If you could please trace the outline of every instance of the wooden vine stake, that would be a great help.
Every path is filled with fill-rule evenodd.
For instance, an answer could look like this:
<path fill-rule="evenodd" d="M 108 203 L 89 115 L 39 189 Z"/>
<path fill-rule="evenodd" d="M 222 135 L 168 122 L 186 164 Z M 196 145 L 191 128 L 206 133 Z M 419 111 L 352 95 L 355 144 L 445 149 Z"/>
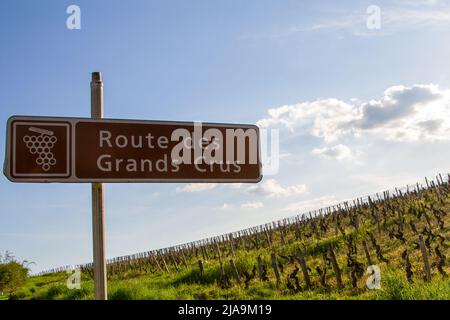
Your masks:
<path fill-rule="evenodd" d="M 175 265 L 176 272 L 180 271 L 179 270 L 179 268 L 176 260 L 173 254 L 172 250 L 169 249 L 169 253 L 172 260 L 174 267 Z"/>
<path fill-rule="evenodd" d="M 305 261 L 304 256 L 300 248 L 297 248 L 297 257 L 300 264 L 305 281 L 306 286 L 308 289 L 311 288 L 311 283 L 310 278 L 308 273 L 308 269 Z"/>
<path fill-rule="evenodd" d="M 338 264 L 333 250 L 331 245 L 329 245 L 328 249 L 332 265 L 335 274 L 337 286 L 339 289 L 343 288 L 342 280 L 341 276 L 341 272 Z"/>
<path fill-rule="evenodd" d="M 427 250 L 423 241 L 423 238 L 421 234 L 419 237 L 419 244 L 422 255 L 424 266 L 425 275 L 425 279 L 427 282 L 431 281 L 431 272 L 430 267 Z"/>
<path fill-rule="evenodd" d="M 164 266 L 167 272 L 170 273 L 170 269 L 169 269 L 166 261 L 163 254 L 162 256 L 161 254 L 161 256 L 163 263 Z"/>
<path fill-rule="evenodd" d="M 220 266 L 220 271 L 222 279 L 226 278 L 225 277 L 225 272 L 224 270 L 222 258 L 219 246 L 217 242 L 215 240 L 215 244 L 218 257 Z"/>
<path fill-rule="evenodd" d="M 204 274 L 204 269 L 202 261 L 199 259 L 198 262 L 199 269 L 200 271 L 200 275 L 203 276 Z"/>
<path fill-rule="evenodd" d="M 269 247 L 272 247 L 272 244 L 269 233 L 266 227 L 265 229 L 265 233 L 267 241 Z"/>
<path fill-rule="evenodd" d="M 258 269 L 258 273 L 260 280 L 263 280 L 263 273 L 264 265 L 260 256 L 258 256 L 257 259 Z"/>
<path fill-rule="evenodd" d="M 234 260 L 232 259 L 230 259 L 230 263 L 233 269 L 238 283 L 241 284 L 241 282 L 240 275 Z"/>
<path fill-rule="evenodd" d="M 188 266 L 186 258 L 183 252 L 183 250 L 181 250 L 179 251 L 182 258 L 182 261 L 185 267 L 186 267 Z"/>
<path fill-rule="evenodd" d="M 278 270 L 276 254 L 274 253 L 276 252 L 272 252 L 271 257 L 271 261 L 272 267 L 274 270 L 274 271 L 276 278 L 276 286 L 279 287 L 280 281 L 280 275 Z"/>
<path fill-rule="evenodd" d="M 374 264 L 372 263 L 370 255 L 367 244 L 365 240 L 363 240 L 362 242 L 364 249 L 364 250 L 369 267 L 370 266 Z"/>
<path fill-rule="evenodd" d="M 333 217 L 335 229 L 335 236 L 338 236 L 338 219 L 336 211 L 333 211 Z"/>
<path fill-rule="evenodd" d="M 158 270 L 162 272 L 163 271 L 158 261 L 155 256 L 154 256 L 151 252 L 150 257 L 152 257 L 153 261 L 155 261 L 156 265 L 158 268 Z"/>

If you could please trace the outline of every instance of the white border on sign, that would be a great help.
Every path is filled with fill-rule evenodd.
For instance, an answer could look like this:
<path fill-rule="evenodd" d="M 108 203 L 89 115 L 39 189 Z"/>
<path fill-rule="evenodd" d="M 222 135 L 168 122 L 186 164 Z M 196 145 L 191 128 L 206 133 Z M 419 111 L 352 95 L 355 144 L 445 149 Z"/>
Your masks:
<path fill-rule="evenodd" d="M 12 147 L 13 155 L 13 164 L 12 162 L 13 169 L 13 173 L 14 177 L 45 177 L 50 176 L 61 177 L 65 177 L 69 178 L 71 174 L 70 171 L 70 138 L 69 140 L 70 134 L 70 125 L 66 123 L 53 123 L 41 122 L 43 123 L 37 122 L 20 122 L 20 120 L 16 120 L 13 125 L 12 131 L 13 133 L 13 143 Z M 16 142 L 17 144 L 16 135 L 16 125 L 20 125 L 47 126 L 51 126 L 66 127 L 66 157 L 67 161 L 66 166 L 66 172 L 62 173 L 16 173 L 16 159 L 17 161 L 16 152 Z"/>
<path fill-rule="evenodd" d="M 137 178 L 133 179 L 127 178 L 96 178 L 92 179 L 80 178 L 76 177 L 75 162 L 75 138 L 76 124 L 79 122 L 92 122 L 140 124 L 177 125 L 186 125 L 190 126 L 194 125 L 195 121 L 170 121 L 148 120 L 124 119 L 101 119 L 66 117 L 53 117 L 23 116 L 12 116 L 8 119 L 7 130 L 6 157 L 4 165 L 4 174 L 10 181 L 15 182 L 40 183 L 44 182 L 49 183 L 53 182 L 56 183 L 125 183 L 258 183 L 263 179 L 259 127 L 252 124 L 243 124 L 221 123 L 202 122 L 202 126 L 220 127 L 251 128 L 257 130 L 258 144 L 259 177 L 252 179 L 241 179 L 237 178 L 231 179 L 196 178 L 190 179 L 169 178 L 165 179 L 155 178 Z M 69 173 L 68 177 L 62 177 L 62 174 L 56 174 L 57 176 L 52 177 L 47 174 L 41 174 L 42 178 L 38 178 L 29 179 L 11 176 L 9 166 L 11 165 L 10 146 L 10 126 L 13 121 L 21 121 L 25 122 L 30 121 L 42 122 L 49 121 L 54 121 L 69 122 L 63 125 L 72 126 L 70 138 L 72 145 L 72 170 L 69 169 Z"/>

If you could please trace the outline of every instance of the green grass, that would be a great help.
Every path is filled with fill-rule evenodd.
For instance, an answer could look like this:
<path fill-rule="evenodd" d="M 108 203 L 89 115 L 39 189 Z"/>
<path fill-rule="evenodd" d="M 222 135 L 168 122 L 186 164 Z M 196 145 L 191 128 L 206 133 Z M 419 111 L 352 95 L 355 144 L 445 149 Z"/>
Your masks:
<path fill-rule="evenodd" d="M 215 259 L 203 260 L 205 274 L 201 275 L 195 257 L 188 261 L 189 266 L 177 271 L 170 265 L 171 273 L 161 272 L 141 272 L 133 270 L 112 277 L 108 282 L 108 295 L 110 300 L 161 299 L 292 299 L 300 300 L 319 299 L 341 300 L 346 299 L 417 300 L 437 299 L 442 300 L 450 300 L 450 280 L 437 272 L 436 268 L 432 268 L 432 281 L 424 282 L 423 266 L 420 251 L 411 249 L 418 236 L 405 226 L 405 237 L 408 243 L 403 243 L 399 240 L 389 238 L 387 230 L 379 234 L 369 217 L 362 221 L 358 231 L 346 222 L 346 235 L 335 235 L 333 227 L 319 237 L 313 236 L 307 239 L 296 240 L 292 231 L 287 238 L 288 243 L 283 245 L 277 232 L 273 241 L 274 249 L 279 256 L 295 255 L 296 249 L 301 247 L 310 271 L 313 288 L 295 293 L 286 287 L 286 279 L 298 263 L 285 263 L 285 270 L 281 275 L 282 283 L 277 287 L 274 274 L 270 262 L 271 248 L 264 248 L 247 250 L 242 248 L 236 250 L 235 262 L 239 273 L 251 272 L 259 255 L 267 265 L 269 281 L 263 282 L 256 278 L 251 281 L 247 289 L 236 281 L 233 270 L 229 262 L 230 256 L 224 255 L 224 267 L 232 285 L 223 289 L 219 283 L 220 275 L 219 261 Z M 11 298 L 20 299 L 93 299 L 93 280 L 83 273 L 80 289 L 69 290 L 66 285 L 67 273 L 58 273 L 28 278 L 28 283 Z M 351 235 L 358 245 L 357 259 L 367 268 L 366 258 L 360 241 L 365 238 L 369 245 L 372 259 L 381 269 L 381 289 L 377 290 L 366 289 L 364 275 L 358 282 L 357 288 L 351 287 L 350 270 L 347 264 L 347 241 Z M 328 267 L 327 288 L 321 287 L 315 266 L 323 266 L 322 254 L 331 243 L 343 275 L 344 288 L 337 290 L 332 266 Z M 431 191 L 418 199 L 401 200 L 408 206 L 415 203 L 433 204 L 446 212 L 450 212 L 450 203 L 448 193 L 445 203 L 438 202 Z M 374 250 L 366 236 L 366 231 L 370 231 L 375 235 L 385 257 L 389 259 L 389 263 L 378 263 Z M 446 214 L 444 230 L 439 230 L 435 222 L 433 232 L 443 235 L 446 239 L 441 249 L 448 258 L 450 214 Z M 408 248 L 412 265 L 414 283 L 410 284 L 405 277 L 405 263 L 401 257 L 401 252 Z M 427 225 L 424 220 L 417 224 L 418 231 Z M 436 262 L 436 257 L 433 253 L 430 257 L 430 263 Z M 303 277 L 300 270 L 299 274 L 300 284 L 304 286 Z M 448 264 L 443 268 L 450 276 L 450 268 Z M 393 218 L 387 223 L 388 227 L 394 225 Z M 436 239 L 433 246 L 438 244 Z M 0 296 L 4 300 L 7 296 Z"/>
<path fill-rule="evenodd" d="M 218 299 L 229 299 L 233 300 L 246 299 L 282 299 L 305 300 L 325 299 L 330 300 L 361 299 L 396 300 L 414 300 L 431 299 L 450 300 L 450 279 L 437 279 L 429 283 L 421 281 L 410 285 L 406 280 L 403 274 L 395 272 L 388 272 L 382 279 L 382 286 L 381 290 L 354 289 L 347 286 L 341 290 L 317 288 L 310 290 L 293 294 L 285 289 L 277 289 L 273 282 L 266 282 L 256 281 L 247 289 L 237 285 L 224 289 L 217 284 L 182 283 L 178 280 L 179 275 L 168 276 L 164 275 L 123 280 L 113 280 L 108 283 L 109 300 L 132 300 L 141 299 L 145 300 L 166 299 L 199 299 L 203 300 Z M 80 290 L 69 290 L 65 285 L 65 275 L 61 275 L 60 282 L 42 286 L 33 293 L 29 290 L 34 287 L 24 288 L 21 292 L 20 299 L 68 299 L 72 300 L 81 299 L 93 299 L 93 285 L 92 280 L 85 281 Z"/>
<path fill-rule="evenodd" d="M 447 278 L 440 281 L 434 281 L 429 283 L 423 282 L 411 285 L 407 281 L 402 274 L 390 272 L 386 275 L 386 279 L 381 289 L 376 292 L 377 293 L 376 298 L 386 300 L 450 300 L 450 280 Z"/>

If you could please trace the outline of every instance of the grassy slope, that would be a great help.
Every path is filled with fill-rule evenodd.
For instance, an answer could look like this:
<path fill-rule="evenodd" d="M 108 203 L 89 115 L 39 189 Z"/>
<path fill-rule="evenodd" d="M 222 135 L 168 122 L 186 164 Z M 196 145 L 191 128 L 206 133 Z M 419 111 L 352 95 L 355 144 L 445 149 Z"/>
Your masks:
<path fill-rule="evenodd" d="M 108 282 L 109 299 L 443 299 L 450 300 L 450 281 L 448 277 L 443 277 L 437 272 L 436 268 L 432 268 L 432 281 L 428 283 L 423 281 L 424 274 L 420 251 L 412 249 L 412 242 L 417 240 L 417 235 L 413 233 L 409 226 L 405 225 L 406 245 L 396 239 L 389 239 L 387 230 L 378 235 L 371 219 L 364 219 L 358 230 L 346 224 L 346 236 L 341 235 L 335 236 L 333 225 L 325 234 L 318 237 L 313 236 L 302 241 L 296 240 L 292 232 L 288 236 L 288 244 L 282 245 L 277 232 L 275 234 L 274 246 L 277 253 L 286 256 L 293 255 L 297 247 L 301 246 L 306 254 L 306 261 L 311 270 L 310 274 L 314 287 L 310 290 L 294 292 L 286 288 L 286 279 L 297 263 L 286 263 L 281 285 L 277 288 L 273 271 L 270 265 L 270 248 L 246 250 L 242 249 L 237 250 L 235 260 L 239 270 L 251 271 L 256 262 L 257 257 L 261 256 L 267 264 L 269 281 L 263 282 L 256 278 L 251 281 L 248 290 L 233 279 L 230 287 L 222 288 L 219 283 L 220 275 L 218 260 L 204 261 L 205 274 L 200 276 L 195 258 L 190 261 L 191 267 L 183 268 L 178 272 L 167 273 L 156 271 L 145 273 L 131 270 L 124 274 L 111 277 Z M 358 288 L 352 288 L 346 260 L 347 249 L 345 241 L 351 233 L 358 245 L 358 261 L 363 263 L 365 269 L 367 265 L 361 242 L 365 238 L 365 231 L 373 232 L 382 248 L 383 255 L 389 259 L 389 264 L 378 262 L 373 249 L 369 243 L 372 259 L 381 268 L 382 286 L 381 290 L 367 290 L 364 276 L 358 281 Z M 81 290 L 68 290 L 65 284 L 67 277 L 66 273 L 60 273 L 30 278 L 27 284 L 16 296 L 22 299 L 93 299 L 93 281 L 83 274 Z M 328 288 L 321 287 L 314 267 L 323 265 L 321 252 L 328 242 L 334 243 L 336 254 L 343 275 L 344 289 L 336 289 L 333 272 L 329 268 L 327 279 Z M 421 203 L 428 205 L 432 203 L 437 208 L 450 212 L 450 196 L 447 192 L 444 206 L 438 202 L 433 192 L 427 191 L 427 196 L 423 195 L 417 199 L 400 200 L 407 207 Z M 445 218 L 445 228 L 440 231 L 433 219 L 433 232 L 444 236 L 446 240 L 441 248 L 448 257 L 450 213 Z M 401 252 L 406 248 L 410 249 L 410 258 L 412 265 L 414 284 L 409 284 L 405 275 L 405 262 L 401 258 Z M 419 232 L 426 226 L 426 222 L 422 219 L 416 223 Z M 225 266 L 228 274 L 233 274 L 227 258 Z M 436 262 L 436 255 L 430 255 L 430 263 Z M 445 270 L 450 276 L 450 269 L 447 262 Z M 300 283 L 303 285 L 301 272 L 299 272 Z M 414 218 L 406 214 L 406 221 Z M 437 244 L 437 239 L 432 243 L 433 249 Z M 394 218 L 387 224 L 392 227 Z"/>

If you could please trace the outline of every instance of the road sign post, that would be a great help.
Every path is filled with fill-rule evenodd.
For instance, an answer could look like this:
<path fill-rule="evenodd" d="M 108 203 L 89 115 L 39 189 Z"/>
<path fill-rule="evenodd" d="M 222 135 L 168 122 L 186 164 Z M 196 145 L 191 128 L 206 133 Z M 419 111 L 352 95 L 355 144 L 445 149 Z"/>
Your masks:
<path fill-rule="evenodd" d="M 104 214 L 104 194 L 103 183 L 94 182 L 92 185 L 92 198 L 93 240 L 93 261 L 94 289 L 95 299 L 100 300 L 107 300 L 107 276 L 105 251 L 105 227 L 104 223 L 105 219 Z M 92 72 L 91 89 L 91 118 L 95 119 L 99 119 L 103 118 L 103 84 L 100 72 Z"/>
<path fill-rule="evenodd" d="M 258 127 L 254 125 L 190 122 L 103 119 L 103 87 L 101 73 L 93 72 L 91 83 L 91 118 L 71 118 L 20 116 L 13 116 L 8 119 L 6 141 L 6 153 L 4 167 L 4 174 L 11 182 L 29 182 L 92 183 L 93 261 L 95 299 L 107 300 L 107 281 L 105 251 L 104 198 L 103 182 L 176 182 L 180 183 L 213 182 L 221 182 L 258 183 L 262 178 L 262 166 L 260 154 L 260 136 Z"/>

